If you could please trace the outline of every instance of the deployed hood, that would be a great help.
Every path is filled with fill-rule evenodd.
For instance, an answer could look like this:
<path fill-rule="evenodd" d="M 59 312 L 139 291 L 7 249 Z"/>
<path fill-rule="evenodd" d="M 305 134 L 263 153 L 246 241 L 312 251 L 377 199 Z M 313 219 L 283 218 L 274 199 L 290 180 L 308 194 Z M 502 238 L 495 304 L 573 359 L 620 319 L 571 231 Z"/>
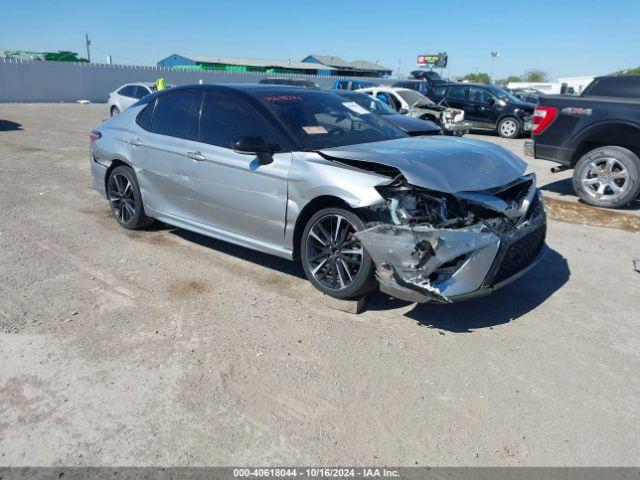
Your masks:
<path fill-rule="evenodd" d="M 485 190 L 506 185 L 524 174 L 527 164 L 515 155 L 500 146 L 486 142 L 468 139 L 438 136 L 405 138 L 371 143 L 328 148 L 320 150 L 322 155 L 337 159 L 376 163 L 397 168 L 409 184 L 445 193 Z"/>

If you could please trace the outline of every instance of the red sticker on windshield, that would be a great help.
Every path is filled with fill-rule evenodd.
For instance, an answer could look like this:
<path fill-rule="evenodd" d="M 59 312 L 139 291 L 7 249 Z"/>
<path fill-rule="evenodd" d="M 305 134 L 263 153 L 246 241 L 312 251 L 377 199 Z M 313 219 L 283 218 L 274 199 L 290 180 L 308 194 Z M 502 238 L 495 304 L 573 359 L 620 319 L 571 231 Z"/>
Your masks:
<path fill-rule="evenodd" d="M 271 96 L 266 96 L 262 97 L 264 101 L 271 102 L 283 101 L 285 102 L 298 101 L 302 101 L 302 97 L 295 95 L 269 95 Z"/>

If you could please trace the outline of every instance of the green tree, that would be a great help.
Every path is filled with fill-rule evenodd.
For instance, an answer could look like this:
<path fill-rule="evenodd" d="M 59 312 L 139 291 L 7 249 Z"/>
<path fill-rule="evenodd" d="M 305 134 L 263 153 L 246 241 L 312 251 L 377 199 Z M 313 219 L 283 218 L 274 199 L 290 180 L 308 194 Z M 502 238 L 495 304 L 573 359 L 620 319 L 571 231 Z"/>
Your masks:
<path fill-rule="evenodd" d="M 481 72 L 479 73 L 470 73 L 461 78 L 464 80 L 471 82 L 490 84 L 490 78 L 489 74 Z"/>
<path fill-rule="evenodd" d="M 522 77 L 514 75 L 511 75 L 506 78 L 498 81 L 498 83 L 505 84 L 505 85 L 511 82 L 520 82 L 522 81 Z"/>
<path fill-rule="evenodd" d="M 542 70 L 538 70 L 534 69 L 535 70 L 530 70 L 526 72 L 523 80 L 529 82 L 544 82 L 548 81 L 548 74 Z"/>
<path fill-rule="evenodd" d="M 623 75 L 640 74 L 640 67 L 636 67 L 636 68 L 627 69 L 618 71 L 613 73 L 613 75 L 617 75 L 618 76 Z"/>

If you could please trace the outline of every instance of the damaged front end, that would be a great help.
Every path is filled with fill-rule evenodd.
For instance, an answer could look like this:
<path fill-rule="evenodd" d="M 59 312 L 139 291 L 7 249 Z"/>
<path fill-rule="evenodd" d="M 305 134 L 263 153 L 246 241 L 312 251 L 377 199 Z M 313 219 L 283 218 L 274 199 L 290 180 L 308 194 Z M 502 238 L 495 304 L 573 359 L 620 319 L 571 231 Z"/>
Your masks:
<path fill-rule="evenodd" d="M 464 134 L 469 132 L 470 128 L 470 123 L 464 120 L 465 113 L 463 110 L 447 107 L 441 114 L 441 125 L 445 131 L 451 134 Z"/>
<path fill-rule="evenodd" d="M 387 185 L 376 188 L 385 201 L 384 205 L 376 207 L 376 221 L 371 223 L 370 228 L 355 234 L 375 262 L 381 290 L 397 298 L 415 302 L 451 302 L 488 294 L 522 275 L 540 259 L 545 252 L 546 219 L 542 197 L 536 186 L 534 174 L 523 176 L 504 186 L 483 191 L 448 193 L 441 193 L 408 184 L 402 175 Z"/>

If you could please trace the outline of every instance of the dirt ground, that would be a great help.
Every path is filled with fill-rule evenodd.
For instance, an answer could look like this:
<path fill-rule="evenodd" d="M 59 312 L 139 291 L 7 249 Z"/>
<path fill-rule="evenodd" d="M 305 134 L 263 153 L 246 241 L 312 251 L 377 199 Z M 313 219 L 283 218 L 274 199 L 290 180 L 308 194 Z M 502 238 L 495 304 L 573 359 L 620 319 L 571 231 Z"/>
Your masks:
<path fill-rule="evenodd" d="M 633 270 L 632 257 L 640 257 L 639 233 L 551 220 L 548 241 L 551 251 L 537 268 L 491 297 L 449 306 L 407 304 L 376 293 L 368 299 L 366 312 L 356 315 L 326 309 L 296 264 L 161 225 L 144 232 L 127 232 L 116 224 L 105 201 L 91 189 L 87 147 L 89 131 L 107 115 L 105 105 L 0 105 L 0 451 L 0 466 L 143 465 L 472 465 L 640 465 L 640 334 L 638 328 L 639 273 Z M 509 142 L 508 147 L 521 150 L 522 140 Z"/>

